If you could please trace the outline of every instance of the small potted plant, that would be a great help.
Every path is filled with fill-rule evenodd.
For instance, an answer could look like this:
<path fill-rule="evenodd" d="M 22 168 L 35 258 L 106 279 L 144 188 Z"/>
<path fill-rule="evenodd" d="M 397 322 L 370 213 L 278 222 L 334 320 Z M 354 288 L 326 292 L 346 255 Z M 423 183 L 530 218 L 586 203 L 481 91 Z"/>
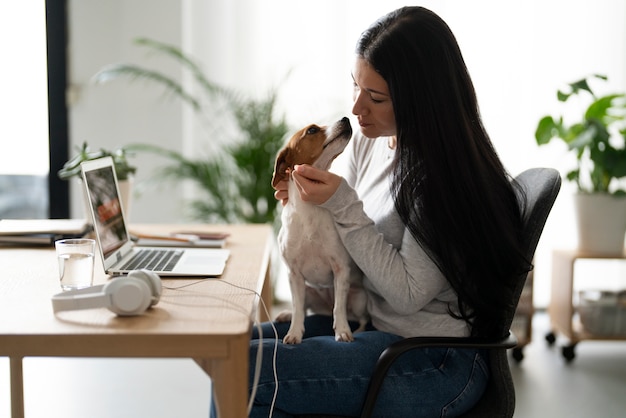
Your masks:
<path fill-rule="evenodd" d="M 119 183 L 122 207 L 126 216 L 129 216 L 133 177 L 136 171 L 136 167 L 130 164 L 128 160 L 128 153 L 126 149 L 122 147 L 111 150 L 111 151 L 101 148 L 95 151 L 91 151 L 86 141 L 79 147 L 77 147 L 78 153 L 65 163 L 63 167 L 57 172 L 58 177 L 67 181 L 72 178 L 81 179 L 81 171 L 80 164 L 84 161 L 89 161 L 109 156 L 113 158 L 116 173 Z"/>
<path fill-rule="evenodd" d="M 567 173 L 567 180 L 575 183 L 577 187 L 575 202 L 578 217 L 579 249 L 590 253 L 613 254 L 622 255 L 626 228 L 626 192 L 622 180 L 626 175 L 626 97 L 625 93 L 614 93 L 597 97 L 588 83 L 593 79 L 608 80 L 604 75 L 593 75 L 569 84 L 567 90 L 557 90 L 557 97 L 560 102 L 565 102 L 574 97 L 587 96 L 591 101 L 578 121 L 570 124 L 566 123 L 563 117 L 543 116 L 538 123 L 535 134 L 536 143 L 541 146 L 556 140 L 563 141 L 574 154 L 577 162 L 576 167 Z"/>
<path fill-rule="evenodd" d="M 119 148 L 109 151 L 102 148 L 96 151 L 91 151 L 86 141 L 81 147 L 77 147 L 78 153 L 64 164 L 63 168 L 58 171 L 59 178 L 66 180 L 73 177 L 80 178 L 81 169 L 80 164 L 84 161 L 89 161 L 108 156 L 113 158 L 118 180 L 126 180 L 134 175 L 136 168 L 129 163 L 127 151 L 123 148 Z"/>

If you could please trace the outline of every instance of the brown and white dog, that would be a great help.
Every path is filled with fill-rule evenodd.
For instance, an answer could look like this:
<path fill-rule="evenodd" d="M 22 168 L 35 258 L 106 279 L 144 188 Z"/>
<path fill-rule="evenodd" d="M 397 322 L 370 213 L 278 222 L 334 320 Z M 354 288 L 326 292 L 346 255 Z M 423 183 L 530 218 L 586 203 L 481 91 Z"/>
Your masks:
<path fill-rule="evenodd" d="M 362 285 L 362 274 L 345 249 L 336 230 L 333 220 L 327 210 L 302 201 L 290 174 L 294 166 L 300 164 L 309 164 L 319 169 L 328 170 L 333 160 L 343 151 L 350 140 L 352 131 L 348 117 L 344 118 L 330 127 L 310 125 L 295 133 L 277 156 L 272 182 L 273 186 L 284 179 L 289 181 L 288 202 L 282 212 L 282 225 L 278 237 L 279 248 L 287 266 L 292 298 L 292 312 L 286 311 L 279 314 L 275 320 L 285 322 L 291 320 L 290 328 L 282 342 L 289 344 L 301 343 L 304 331 L 304 319 L 308 308 L 315 313 L 332 314 L 336 341 L 353 342 L 353 335 L 348 323 L 348 318 L 359 321 L 360 325 L 356 331 L 362 331 L 369 319 L 366 312 L 367 299 Z"/>

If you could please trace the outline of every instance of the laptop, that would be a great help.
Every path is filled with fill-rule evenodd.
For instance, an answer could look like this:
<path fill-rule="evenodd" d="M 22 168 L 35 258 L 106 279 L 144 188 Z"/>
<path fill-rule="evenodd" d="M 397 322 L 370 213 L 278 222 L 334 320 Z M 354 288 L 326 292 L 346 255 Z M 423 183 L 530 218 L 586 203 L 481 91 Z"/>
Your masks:
<path fill-rule="evenodd" d="M 130 235 L 121 205 L 118 182 L 112 157 L 105 157 L 99 159 L 82 162 L 81 168 L 84 190 L 88 201 L 97 241 L 105 272 L 114 275 L 124 275 L 130 271 L 145 268 L 153 271 L 160 276 L 185 277 L 216 277 L 222 274 L 230 254 L 229 249 L 158 247 L 138 246 L 130 239 Z"/>

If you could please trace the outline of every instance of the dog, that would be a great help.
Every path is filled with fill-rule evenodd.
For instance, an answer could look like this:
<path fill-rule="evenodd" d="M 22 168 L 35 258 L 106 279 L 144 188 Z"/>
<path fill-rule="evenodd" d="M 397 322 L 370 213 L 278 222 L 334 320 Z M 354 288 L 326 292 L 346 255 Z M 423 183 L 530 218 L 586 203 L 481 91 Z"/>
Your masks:
<path fill-rule="evenodd" d="M 272 181 L 273 186 L 283 180 L 288 180 L 288 201 L 281 213 L 282 225 L 278 235 L 279 249 L 288 268 L 288 274 L 292 297 L 292 311 L 281 312 L 275 319 L 280 322 L 292 321 L 283 342 L 289 344 L 301 343 L 304 332 L 304 319 L 308 309 L 315 313 L 333 315 L 333 326 L 336 341 L 349 342 L 354 340 L 347 318 L 359 321 L 359 327 L 355 332 L 362 331 L 369 320 L 366 310 L 367 298 L 362 285 L 362 273 L 356 265 L 341 242 L 332 218 L 326 209 L 302 201 L 290 174 L 296 164 L 309 164 L 319 169 L 328 170 L 332 162 L 345 148 L 351 139 L 352 131 L 349 119 L 345 117 L 331 126 L 309 125 L 294 134 L 277 156 Z"/>

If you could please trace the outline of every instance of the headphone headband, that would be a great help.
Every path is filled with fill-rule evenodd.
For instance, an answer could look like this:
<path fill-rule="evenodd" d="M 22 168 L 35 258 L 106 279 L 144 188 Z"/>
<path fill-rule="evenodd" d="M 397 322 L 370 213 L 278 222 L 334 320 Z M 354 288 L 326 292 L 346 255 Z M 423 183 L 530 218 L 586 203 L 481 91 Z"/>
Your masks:
<path fill-rule="evenodd" d="M 77 310 L 97 308 L 106 306 L 106 294 L 104 290 L 105 285 L 100 285 L 76 290 L 65 291 L 52 296 L 53 311 L 56 312 L 67 310 Z"/>
<path fill-rule="evenodd" d="M 121 316 L 130 316 L 139 315 L 158 303 L 162 290 L 160 277 L 151 271 L 143 270 L 130 271 L 128 276 L 116 278 L 105 284 L 77 290 L 68 291 L 57 294 L 52 297 L 53 312 L 99 308 L 104 307 Z"/>

